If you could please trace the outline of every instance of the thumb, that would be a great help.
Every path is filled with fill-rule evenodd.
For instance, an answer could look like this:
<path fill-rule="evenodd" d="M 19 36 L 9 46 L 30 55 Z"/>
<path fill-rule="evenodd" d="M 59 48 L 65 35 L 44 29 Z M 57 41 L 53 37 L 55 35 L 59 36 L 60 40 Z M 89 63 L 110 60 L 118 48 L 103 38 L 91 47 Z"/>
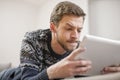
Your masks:
<path fill-rule="evenodd" d="M 76 49 L 68 56 L 69 59 L 74 60 L 77 55 L 80 54 L 85 51 L 85 48 L 84 47 L 80 47 Z"/>

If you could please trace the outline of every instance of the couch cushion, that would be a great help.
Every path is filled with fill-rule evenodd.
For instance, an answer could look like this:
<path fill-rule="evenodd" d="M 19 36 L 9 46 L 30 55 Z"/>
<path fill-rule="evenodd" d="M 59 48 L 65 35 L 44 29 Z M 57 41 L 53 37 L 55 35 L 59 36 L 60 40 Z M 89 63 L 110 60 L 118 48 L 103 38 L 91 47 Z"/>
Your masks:
<path fill-rule="evenodd" d="M 7 69 L 11 67 L 11 63 L 0 63 L 0 72 L 5 69 Z"/>

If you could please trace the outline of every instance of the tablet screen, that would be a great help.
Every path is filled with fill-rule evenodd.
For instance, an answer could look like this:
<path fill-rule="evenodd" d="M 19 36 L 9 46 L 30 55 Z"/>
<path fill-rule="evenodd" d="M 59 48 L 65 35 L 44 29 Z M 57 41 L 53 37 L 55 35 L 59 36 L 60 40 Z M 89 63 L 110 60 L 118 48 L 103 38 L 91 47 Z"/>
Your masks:
<path fill-rule="evenodd" d="M 81 54 L 81 53 L 77 56 L 78 60 L 80 58 L 87 59 L 92 61 L 92 69 L 86 74 L 89 75 L 97 75 L 101 74 L 100 71 L 106 66 L 108 66 L 114 64 L 120 64 L 120 41 L 112 40 L 104 38 L 94 36 L 88 35 L 87 35 L 83 38 L 83 42 L 81 42 L 81 45 L 86 47 L 86 51 Z"/>

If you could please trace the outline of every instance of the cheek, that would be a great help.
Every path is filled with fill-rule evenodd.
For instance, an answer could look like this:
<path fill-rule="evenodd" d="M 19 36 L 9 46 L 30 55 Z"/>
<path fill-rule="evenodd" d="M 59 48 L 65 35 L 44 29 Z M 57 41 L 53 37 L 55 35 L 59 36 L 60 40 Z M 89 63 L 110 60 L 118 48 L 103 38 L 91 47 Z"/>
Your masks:
<path fill-rule="evenodd" d="M 70 39 L 70 35 L 71 33 L 67 31 L 63 30 L 59 30 L 57 33 L 59 38 L 63 40 L 69 40 Z"/>
<path fill-rule="evenodd" d="M 70 33 L 65 32 L 62 36 L 66 39 L 70 39 Z"/>

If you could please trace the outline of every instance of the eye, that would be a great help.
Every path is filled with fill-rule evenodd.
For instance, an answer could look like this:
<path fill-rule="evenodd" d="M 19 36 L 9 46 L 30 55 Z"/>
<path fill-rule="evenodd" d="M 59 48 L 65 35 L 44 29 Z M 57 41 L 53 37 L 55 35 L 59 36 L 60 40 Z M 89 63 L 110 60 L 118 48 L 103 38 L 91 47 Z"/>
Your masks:
<path fill-rule="evenodd" d="M 79 34 L 82 30 L 80 29 L 79 29 L 77 30 Z"/>
<path fill-rule="evenodd" d="M 69 31 L 74 30 L 72 28 L 68 27 L 65 29 Z"/>
<path fill-rule="evenodd" d="M 67 28 L 67 30 L 72 30 L 72 28 Z"/>

